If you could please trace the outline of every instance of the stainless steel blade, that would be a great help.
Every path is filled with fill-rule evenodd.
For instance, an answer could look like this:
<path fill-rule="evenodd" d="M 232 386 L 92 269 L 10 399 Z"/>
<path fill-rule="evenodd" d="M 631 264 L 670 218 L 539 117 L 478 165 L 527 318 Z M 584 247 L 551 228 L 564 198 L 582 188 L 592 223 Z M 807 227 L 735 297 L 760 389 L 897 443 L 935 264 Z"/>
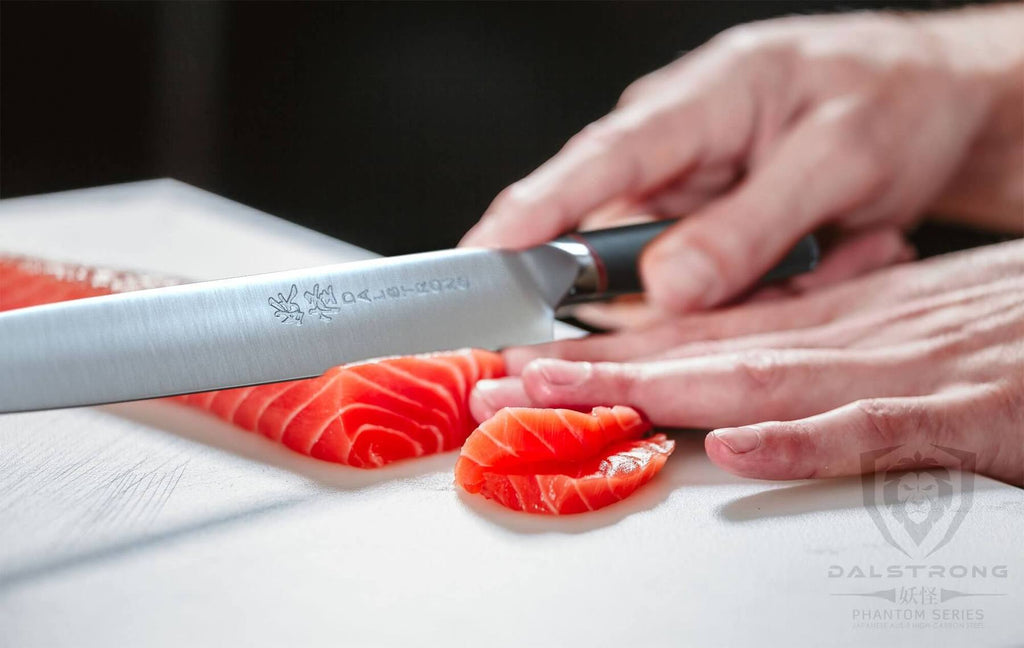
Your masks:
<path fill-rule="evenodd" d="M 553 247 L 543 246 L 519 253 L 490 250 L 459 250 L 420 254 L 185 285 L 41 306 L 0 314 L 0 413 L 115 402 L 317 376 L 334 365 L 370 358 L 468 347 L 491 348 L 544 341 L 552 337 L 553 311 L 573 283 L 579 266 L 572 256 Z"/>

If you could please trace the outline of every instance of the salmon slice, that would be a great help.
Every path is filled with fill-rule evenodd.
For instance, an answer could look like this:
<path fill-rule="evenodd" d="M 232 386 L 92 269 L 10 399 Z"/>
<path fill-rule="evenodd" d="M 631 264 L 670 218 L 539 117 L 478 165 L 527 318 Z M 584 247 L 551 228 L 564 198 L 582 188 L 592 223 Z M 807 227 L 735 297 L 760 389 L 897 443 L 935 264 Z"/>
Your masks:
<path fill-rule="evenodd" d="M 652 426 L 630 407 L 596 407 L 590 414 L 560 409 L 505 408 L 479 426 L 465 442 L 455 468 L 455 481 L 469 493 L 478 493 L 511 509 L 532 513 L 560 515 L 596 510 L 624 499 L 656 475 L 674 449 L 674 443 L 663 434 L 643 438 Z"/>
<path fill-rule="evenodd" d="M 242 429 L 258 433 L 293 450 L 318 459 L 364 468 L 378 467 L 402 459 L 448 451 L 459 447 L 476 425 L 468 409 L 469 393 L 477 380 L 504 376 L 504 365 L 500 354 L 467 348 L 459 351 L 382 359 L 333 367 L 321 377 L 178 396 L 167 400 L 204 410 Z M 0 311 L 119 292 L 177 284 L 184 281 L 21 257 L 0 257 Z"/>

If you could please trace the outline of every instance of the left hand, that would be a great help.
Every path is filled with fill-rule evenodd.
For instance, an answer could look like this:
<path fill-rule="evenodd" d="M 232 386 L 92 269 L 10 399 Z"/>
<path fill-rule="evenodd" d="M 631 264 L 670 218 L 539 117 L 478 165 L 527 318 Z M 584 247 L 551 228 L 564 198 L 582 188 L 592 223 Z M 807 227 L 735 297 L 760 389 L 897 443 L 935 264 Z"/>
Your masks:
<path fill-rule="evenodd" d="M 860 453 L 903 444 L 920 449 L 922 461 L 944 461 L 935 444 L 976 453 L 976 471 L 1024 486 L 1024 241 L 1016 241 L 895 267 L 838 285 L 790 297 L 742 304 L 727 309 L 689 315 L 626 332 L 506 350 L 505 355 L 512 378 L 479 382 L 470 403 L 478 420 L 505 406 L 590 408 L 599 405 L 631 405 L 644 412 L 657 427 L 712 428 L 704 443 L 711 460 L 732 473 L 757 478 L 786 480 L 860 473 Z"/>

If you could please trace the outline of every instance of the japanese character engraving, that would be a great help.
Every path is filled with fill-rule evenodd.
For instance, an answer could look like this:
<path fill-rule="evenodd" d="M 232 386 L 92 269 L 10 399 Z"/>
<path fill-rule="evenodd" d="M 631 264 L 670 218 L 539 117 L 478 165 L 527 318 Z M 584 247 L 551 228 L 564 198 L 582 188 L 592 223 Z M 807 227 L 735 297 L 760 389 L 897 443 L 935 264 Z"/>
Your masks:
<path fill-rule="evenodd" d="M 293 323 L 297 325 L 301 325 L 304 315 L 299 305 L 294 302 L 298 289 L 296 285 L 292 284 L 289 294 L 286 298 L 282 293 L 278 293 L 276 298 L 270 297 L 267 302 L 275 309 L 274 316 L 280 318 L 281 323 Z"/>
<path fill-rule="evenodd" d="M 307 312 L 311 316 L 315 316 L 324 321 L 331 321 L 333 315 L 337 314 L 340 310 L 336 299 L 333 292 L 333 286 L 328 286 L 324 289 L 321 289 L 319 283 L 315 283 L 311 291 L 306 291 L 304 295 L 309 305 Z"/>

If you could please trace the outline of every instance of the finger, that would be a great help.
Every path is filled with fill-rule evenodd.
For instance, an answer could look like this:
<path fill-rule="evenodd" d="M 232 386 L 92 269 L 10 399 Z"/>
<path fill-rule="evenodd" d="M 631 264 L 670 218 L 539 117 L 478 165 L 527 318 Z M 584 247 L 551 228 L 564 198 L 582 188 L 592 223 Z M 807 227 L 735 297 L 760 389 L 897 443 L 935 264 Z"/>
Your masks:
<path fill-rule="evenodd" d="M 928 339 L 935 340 L 942 336 L 966 331 L 974 327 L 964 322 L 981 325 L 989 319 L 1013 313 L 1020 304 L 1023 279 L 1010 278 L 973 287 L 887 305 L 883 308 L 872 308 L 833 320 L 824 324 L 791 330 L 781 330 L 685 343 L 650 355 L 634 357 L 636 361 L 689 357 L 734 352 L 758 348 L 809 348 L 820 347 L 843 348 L 870 348 Z"/>
<path fill-rule="evenodd" d="M 525 391 L 521 379 L 517 377 L 509 377 L 498 379 L 477 381 L 469 399 L 470 411 L 476 421 L 482 422 L 492 417 L 503 407 L 524 407 L 531 406 L 531 402 Z"/>
<path fill-rule="evenodd" d="M 1024 445 L 1021 438 L 1019 412 L 1013 412 L 1004 386 L 976 385 L 924 396 L 860 400 L 826 413 L 795 421 L 771 421 L 745 427 L 715 430 L 705 438 L 706 451 L 713 462 L 728 471 L 742 476 L 763 479 L 798 479 L 859 474 L 866 469 L 885 470 L 895 467 L 897 460 L 920 453 L 916 468 L 930 462 L 959 467 L 945 447 L 976 454 L 976 470 L 1016 484 L 1024 484 Z M 880 455 L 881 465 L 862 464 L 862 454 L 899 447 L 899 451 Z"/>
<path fill-rule="evenodd" d="M 681 333 L 676 323 L 670 323 L 646 329 L 616 333 L 591 335 L 583 338 L 555 341 L 555 342 L 505 349 L 503 353 L 507 373 L 517 375 L 532 361 L 543 358 L 555 358 L 567 360 L 590 361 L 625 361 L 637 357 L 650 355 L 677 346 Z"/>
<path fill-rule="evenodd" d="M 739 171 L 733 159 L 717 164 L 703 163 L 699 168 L 667 185 L 663 186 L 647 197 L 644 203 L 644 209 L 663 218 L 678 218 L 688 215 L 718 197 L 735 183 Z"/>
<path fill-rule="evenodd" d="M 681 76 L 692 57 L 684 56 L 663 67 L 653 71 L 633 81 L 622 93 L 616 107 L 625 107 L 642 101 L 663 92 Z"/>
<path fill-rule="evenodd" d="M 695 213 L 659 237 L 646 250 L 641 260 L 641 273 L 650 299 L 664 309 L 676 312 L 707 308 L 722 302 L 748 288 L 782 258 L 801 236 L 833 217 L 868 202 L 882 191 L 885 180 L 868 149 L 852 136 L 857 131 L 854 107 L 837 101 L 811 115 L 783 137 L 765 159 L 735 191 Z"/>
<path fill-rule="evenodd" d="M 464 238 L 460 245 L 522 247 L 544 242 L 577 227 L 586 214 L 614 197 L 638 196 L 680 174 L 692 166 L 704 145 L 699 113 L 693 103 L 678 106 L 665 102 L 640 104 L 614 112 L 589 126 L 569 141 L 559 153 L 530 175 L 501 192 L 478 223 Z"/>
<path fill-rule="evenodd" d="M 757 121 L 757 99 L 752 88 L 753 76 L 746 68 L 733 69 L 735 61 L 727 55 L 708 55 L 673 89 L 614 111 L 574 136 L 558 154 L 529 176 L 500 193 L 476 227 L 464 238 L 462 245 L 523 247 L 545 241 L 576 226 L 586 214 L 612 199 L 624 197 L 639 200 L 672 181 L 687 176 L 701 166 L 715 166 L 742 159 L 750 144 Z"/>
<path fill-rule="evenodd" d="M 920 337 L 922 329 L 916 329 L 910 324 L 921 317 L 941 318 L 941 309 L 959 304 L 966 305 L 990 295 L 1009 295 L 1019 290 L 1021 269 L 1019 261 L 1012 263 L 1013 253 L 1019 254 L 1023 244 L 1007 245 L 1005 259 L 990 249 L 990 256 L 1005 263 L 991 265 L 995 275 L 1007 278 L 991 281 L 987 279 L 980 285 L 972 255 L 941 262 L 951 266 L 948 271 L 923 273 L 910 273 L 902 267 L 803 295 L 739 305 L 720 310 L 684 315 L 630 331 L 507 349 L 504 354 L 510 372 L 517 373 L 530 361 L 541 358 L 595 361 L 622 361 L 663 357 L 681 357 L 716 352 L 720 348 L 728 349 L 732 339 L 767 333 L 780 334 L 741 342 L 742 348 L 781 346 L 852 346 L 884 327 L 893 333 L 888 338 L 876 337 L 878 342 L 892 343 Z M 897 319 L 908 323 L 902 328 L 892 327 Z M 693 349 L 679 348 L 696 342 L 702 345 Z M 821 330 L 814 329 L 831 323 L 837 326 Z M 707 344 L 722 341 L 721 345 Z"/>
<path fill-rule="evenodd" d="M 693 342 L 651 355 L 632 358 L 636 361 L 660 360 L 739 352 L 756 349 L 801 348 L 875 348 L 923 340 L 938 340 L 944 336 L 966 334 L 990 323 L 1015 314 L 1021 305 L 1020 287 L 1006 281 L 987 286 L 920 299 L 840 319 L 823 325 L 794 330 L 780 331 L 716 340 Z"/>
<path fill-rule="evenodd" d="M 582 231 L 606 228 L 651 221 L 656 219 L 657 214 L 651 212 L 642 204 L 630 198 L 623 198 L 611 200 L 582 218 L 577 229 Z"/>
<path fill-rule="evenodd" d="M 673 83 L 659 83 L 657 92 L 645 93 L 642 101 L 623 100 L 620 107 L 574 136 L 559 153 L 527 177 L 506 189 L 498 196 L 478 223 L 459 245 L 524 247 L 546 241 L 577 226 L 587 213 L 614 199 L 639 199 L 652 191 L 697 169 L 699 161 L 712 167 L 738 159 L 750 144 L 757 121 L 756 102 L 749 77 L 725 48 L 715 48 L 698 57 L 690 56 L 668 67 L 669 75 L 654 73 L 635 85 L 654 87 L 649 80 L 671 76 Z M 521 227 L 527 220 L 531 227 Z M 624 95 L 634 94 L 628 88 Z"/>
<path fill-rule="evenodd" d="M 651 221 L 659 219 L 683 217 L 718 196 L 734 182 L 738 171 L 732 161 L 722 164 L 703 166 L 668 184 L 641 199 L 622 197 L 612 199 L 581 218 L 577 230 L 590 230 Z"/>
<path fill-rule="evenodd" d="M 530 361 L 540 358 L 558 358 L 570 360 L 609 361 L 622 361 L 653 355 L 687 343 L 735 337 L 770 331 L 799 329 L 831 321 L 840 315 L 847 306 L 848 296 L 814 293 L 809 295 L 733 307 L 727 309 L 676 316 L 648 327 L 611 334 L 588 336 L 584 338 L 506 349 L 504 355 L 509 373 L 517 373 Z"/>
<path fill-rule="evenodd" d="M 770 286 L 757 291 L 746 298 L 747 302 L 766 300 L 822 288 L 855 278 L 887 266 L 912 260 L 915 256 L 914 250 L 905 240 L 901 231 L 895 228 L 885 228 L 859 233 L 841 242 L 826 253 L 814 271 L 793 278 L 782 284 Z"/>
<path fill-rule="evenodd" d="M 963 289 L 971 289 L 982 284 L 1024 277 L 1024 241 L 1012 241 L 934 257 L 913 263 L 894 266 L 864 277 L 857 281 L 847 282 L 828 287 L 816 293 L 844 302 L 848 311 L 862 310 Z"/>
<path fill-rule="evenodd" d="M 571 312 L 572 317 L 597 329 L 609 331 L 627 329 L 649 328 L 665 321 L 669 316 L 663 312 L 652 307 L 641 298 L 634 298 L 620 299 L 606 303 L 584 303 L 572 307 Z"/>
<path fill-rule="evenodd" d="M 904 348 L 853 351 L 825 349 L 760 349 L 732 354 L 641 363 L 598 363 L 537 360 L 522 370 L 522 380 L 526 395 L 535 406 L 587 408 L 603 405 L 624 404 L 640 409 L 657 425 L 706 428 L 747 424 L 768 419 L 791 419 L 819 413 L 856 399 L 887 395 L 913 395 L 933 391 L 943 380 L 943 369 L 949 361 L 926 345 L 908 345 Z"/>
<path fill-rule="evenodd" d="M 908 261 L 914 258 L 914 250 L 906 241 L 901 231 L 895 228 L 883 228 L 857 234 L 838 244 L 825 256 L 814 271 L 794 278 L 789 281 L 790 286 L 800 291 L 807 291 L 848 280 L 887 266 Z"/>
<path fill-rule="evenodd" d="M 743 300 L 748 303 L 773 299 L 822 288 L 849 280 L 887 266 L 912 260 L 915 255 L 913 248 L 905 241 L 901 232 L 895 228 L 884 228 L 861 233 L 842 241 L 826 252 L 816 268 L 811 272 L 791 278 L 787 281 L 756 290 Z"/>

